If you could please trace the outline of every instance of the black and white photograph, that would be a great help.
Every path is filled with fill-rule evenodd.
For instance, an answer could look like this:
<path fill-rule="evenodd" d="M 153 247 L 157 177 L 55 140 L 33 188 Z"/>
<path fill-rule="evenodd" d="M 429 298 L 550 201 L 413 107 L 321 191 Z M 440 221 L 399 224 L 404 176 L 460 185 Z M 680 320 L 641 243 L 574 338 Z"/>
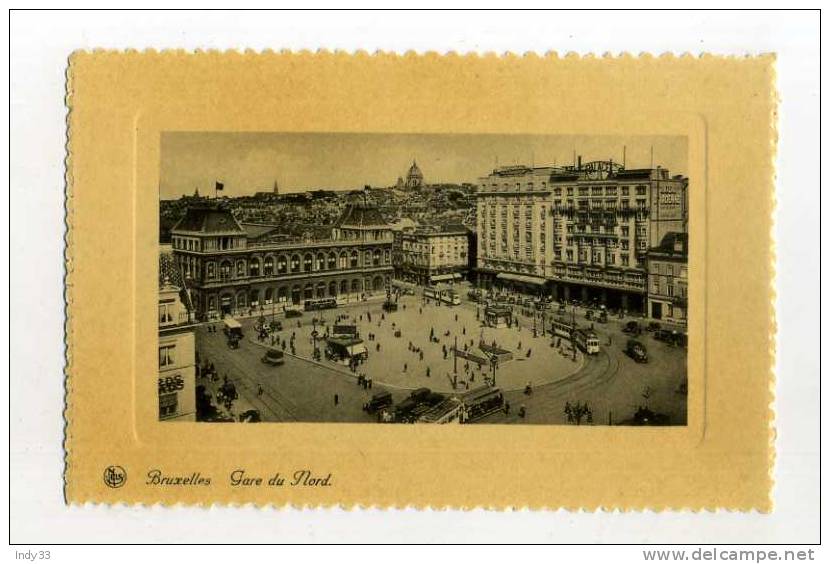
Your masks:
<path fill-rule="evenodd" d="M 159 420 L 235 423 L 320 422 L 677 426 L 687 425 L 688 191 L 695 189 L 687 174 L 687 138 L 679 136 L 574 136 L 169 132 L 162 133 L 159 196 Z"/>

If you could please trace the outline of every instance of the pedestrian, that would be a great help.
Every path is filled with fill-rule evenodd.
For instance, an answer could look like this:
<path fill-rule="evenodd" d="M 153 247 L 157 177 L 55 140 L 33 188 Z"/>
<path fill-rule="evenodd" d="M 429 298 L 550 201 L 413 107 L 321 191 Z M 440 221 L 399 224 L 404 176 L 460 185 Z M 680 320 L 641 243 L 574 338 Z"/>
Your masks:
<path fill-rule="evenodd" d="M 404 363 L 403 368 L 403 372 L 406 373 L 407 371 L 408 366 L 407 363 Z"/>
<path fill-rule="evenodd" d="M 504 411 L 505 415 L 508 415 L 510 411 L 510 406 L 509 402 L 505 402 L 504 407 Z"/>
<path fill-rule="evenodd" d="M 456 323 L 458 320 L 458 314 L 456 313 L 454 317 Z"/>
<path fill-rule="evenodd" d="M 427 366 L 426 371 L 426 377 L 429 378 L 431 377 L 431 370 L 429 366 Z"/>
<path fill-rule="evenodd" d="M 462 334 L 465 335 L 466 335 L 466 327 L 465 325 L 462 329 Z"/>
<path fill-rule="evenodd" d="M 336 407 L 339 403 L 339 396 L 336 392 L 334 395 L 334 404 Z"/>
<path fill-rule="evenodd" d="M 530 358 L 532 353 L 532 349 L 530 347 L 527 351 L 526 356 L 528 358 Z"/>
<path fill-rule="evenodd" d="M 376 346 L 376 351 L 379 352 L 381 347 L 380 343 L 377 343 Z"/>
<path fill-rule="evenodd" d="M 523 342 L 519 341 L 518 346 L 518 350 L 522 350 L 522 343 Z"/>
<path fill-rule="evenodd" d="M 262 396 L 264 391 L 262 385 L 258 385 L 257 396 Z"/>

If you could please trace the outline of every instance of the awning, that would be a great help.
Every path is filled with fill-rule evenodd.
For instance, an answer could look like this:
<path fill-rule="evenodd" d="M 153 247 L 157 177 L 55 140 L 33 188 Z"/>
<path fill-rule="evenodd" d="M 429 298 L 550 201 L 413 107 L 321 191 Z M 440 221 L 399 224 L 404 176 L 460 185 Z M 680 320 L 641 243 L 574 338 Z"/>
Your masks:
<path fill-rule="evenodd" d="M 543 285 L 548 281 L 544 278 L 524 275 L 513 274 L 507 273 L 500 273 L 497 275 L 497 279 L 504 280 L 519 282 L 528 284 Z"/>
<path fill-rule="evenodd" d="M 454 280 L 461 279 L 461 275 L 457 273 L 450 273 L 446 274 L 434 275 L 430 277 L 430 281 L 435 282 Z"/>
<path fill-rule="evenodd" d="M 347 348 L 349 355 L 353 357 L 363 354 L 367 354 L 367 349 L 364 344 L 360 343 L 361 344 L 356 344 L 351 346 Z"/>

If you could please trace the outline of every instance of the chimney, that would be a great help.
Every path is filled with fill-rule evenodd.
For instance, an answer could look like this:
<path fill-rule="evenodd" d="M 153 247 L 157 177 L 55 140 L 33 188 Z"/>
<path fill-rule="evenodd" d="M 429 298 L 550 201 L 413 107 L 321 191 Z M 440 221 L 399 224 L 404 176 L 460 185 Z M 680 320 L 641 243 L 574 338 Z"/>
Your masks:
<path fill-rule="evenodd" d="M 579 154 L 577 164 L 577 169 L 580 170 L 581 170 L 582 158 L 581 154 L 580 156 Z"/>

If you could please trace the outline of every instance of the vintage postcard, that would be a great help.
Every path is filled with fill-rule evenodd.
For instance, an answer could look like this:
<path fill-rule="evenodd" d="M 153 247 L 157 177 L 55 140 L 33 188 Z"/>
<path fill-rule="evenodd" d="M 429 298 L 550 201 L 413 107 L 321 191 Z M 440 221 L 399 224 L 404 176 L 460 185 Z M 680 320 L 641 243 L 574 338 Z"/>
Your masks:
<path fill-rule="evenodd" d="M 774 58 L 487 56 L 301 53 L 77 52 L 68 68 L 66 493 L 69 502 L 397 507 L 771 510 L 773 287 L 771 237 L 775 135 Z"/>

